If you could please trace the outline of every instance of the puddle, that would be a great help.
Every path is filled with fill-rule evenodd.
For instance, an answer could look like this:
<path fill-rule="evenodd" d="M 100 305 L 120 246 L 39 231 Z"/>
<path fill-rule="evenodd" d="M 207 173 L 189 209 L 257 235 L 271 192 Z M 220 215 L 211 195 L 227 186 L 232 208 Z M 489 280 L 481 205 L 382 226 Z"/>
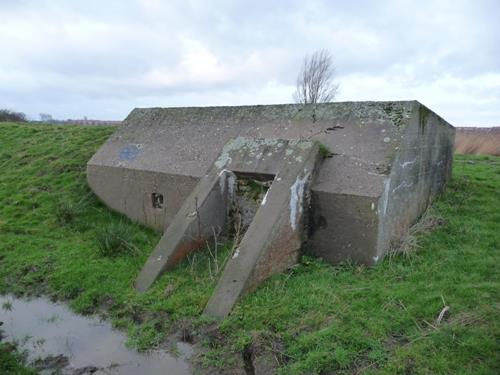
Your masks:
<path fill-rule="evenodd" d="M 4 337 L 3 341 L 15 341 L 19 343 L 19 350 L 27 350 L 29 362 L 41 358 L 62 355 L 68 358 L 69 364 L 63 368 L 62 374 L 79 373 L 74 370 L 94 367 L 93 374 L 114 374 L 135 375 L 139 373 L 146 374 L 191 374 L 188 358 L 192 355 L 192 349 L 189 344 L 178 342 L 177 347 L 180 354 L 176 357 L 164 351 L 156 350 L 140 353 L 125 346 L 126 338 L 123 334 L 113 329 L 110 323 L 101 320 L 95 317 L 84 317 L 71 312 L 64 304 L 52 303 L 42 298 L 28 299 L 17 299 L 11 296 L 0 296 L 0 322 L 4 322 L 0 327 Z"/>

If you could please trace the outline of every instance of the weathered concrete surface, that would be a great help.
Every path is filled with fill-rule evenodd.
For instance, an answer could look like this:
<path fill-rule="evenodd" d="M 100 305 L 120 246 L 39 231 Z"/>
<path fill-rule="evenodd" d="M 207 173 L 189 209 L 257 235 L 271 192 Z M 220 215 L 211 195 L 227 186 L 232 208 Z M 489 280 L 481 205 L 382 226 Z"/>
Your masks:
<path fill-rule="evenodd" d="M 230 141 L 225 145 L 209 173 L 201 178 L 199 183 L 185 201 L 137 278 L 135 286 L 138 291 L 146 291 L 159 275 L 189 253 L 203 246 L 206 240 L 223 229 L 226 223 L 227 213 L 234 195 L 235 182 L 238 175 L 272 178 L 272 183 L 255 214 L 254 218 L 231 259 L 227 263 L 213 295 L 204 312 L 219 319 L 226 316 L 240 296 L 256 287 L 269 276 L 283 271 L 297 262 L 300 248 L 308 233 L 303 229 L 310 202 L 309 185 L 317 170 L 317 165 L 320 159 L 318 142 L 274 139 L 252 139 L 240 137 Z"/>
<path fill-rule="evenodd" d="M 373 257 L 374 264 L 381 259 L 386 250 L 397 245 L 399 240 L 420 215 L 424 212 L 434 197 L 445 189 L 446 184 L 451 176 L 455 130 L 441 118 L 422 105 L 416 109 L 416 115 L 411 117 L 408 125 L 401 136 L 401 141 L 397 151 L 393 158 L 391 171 L 384 183 L 384 191 L 379 199 L 377 213 L 379 220 L 377 244 L 377 250 Z"/>
<path fill-rule="evenodd" d="M 88 182 L 97 195 L 109 206 L 140 222 L 162 231 L 168 227 L 197 183 L 207 172 L 227 141 L 239 136 L 262 138 L 303 139 L 318 140 L 335 154 L 323 162 L 312 185 L 312 214 L 306 251 L 335 263 L 348 259 L 374 265 L 389 247 L 394 244 L 425 209 L 433 196 L 443 189 L 449 177 L 451 169 L 454 128 L 418 102 L 355 102 L 312 105 L 287 105 L 231 107 L 134 109 L 116 133 L 98 151 L 88 163 Z M 164 208 L 154 208 L 151 203 L 153 192 L 164 195 Z"/>

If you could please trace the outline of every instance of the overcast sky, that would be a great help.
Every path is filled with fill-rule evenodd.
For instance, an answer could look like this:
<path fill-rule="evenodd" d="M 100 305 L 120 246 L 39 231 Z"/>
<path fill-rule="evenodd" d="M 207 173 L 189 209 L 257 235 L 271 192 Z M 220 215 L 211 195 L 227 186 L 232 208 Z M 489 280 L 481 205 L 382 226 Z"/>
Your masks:
<path fill-rule="evenodd" d="M 25 112 L 34 120 L 41 111 L 59 118 L 123 119 L 134 107 L 291 103 L 296 76 L 305 54 L 324 48 L 330 50 L 334 57 L 340 89 L 336 101 L 417 99 L 455 125 L 500 125 L 500 0 L 406 1 L 401 0 L 377 1 L 302 1 L 168 0 L 0 0 L 0 107 Z"/>

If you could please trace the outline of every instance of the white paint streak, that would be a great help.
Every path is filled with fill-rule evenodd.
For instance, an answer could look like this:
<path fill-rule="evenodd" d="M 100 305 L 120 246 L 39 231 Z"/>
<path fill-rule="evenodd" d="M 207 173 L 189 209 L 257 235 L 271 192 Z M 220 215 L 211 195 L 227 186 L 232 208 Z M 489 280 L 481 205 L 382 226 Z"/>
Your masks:
<path fill-rule="evenodd" d="M 390 179 L 386 179 L 384 185 L 384 192 L 382 198 L 381 206 L 382 208 L 383 216 L 387 215 L 386 214 L 388 202 L 388 198 L 390 187 Z"/>
<path fill-rule="evenodd" d="M 393 194 L 394 193 L 397 191 L 401 189 L 406 188 L 413 186 L 413 183 L 408 183 L 404 181 L 403 182 L 392 190 Z"/>
<path fill-rule="evenodd" d="M 223 195 L 225 192 L 226 185 L 227 183 L 228 193 L 228 199 L 233 202 L 234 195 L 234 191 L 236 182 L 236 178 L 235 174 L 231 171 L 226 169 L 223 169 L 218 175 L 221 192 Z"/>
<path fill-rule="evenodd" d="M 265 194 L 261 203 L 261 206 L 264 206 L 265 205 L 267 200 L 267 196 L 269 192 L 269 188 L 266 192 L 266 194 Z"/>
<path fill-rule="evenodd" d="M 304 191 L 306 183 L 310 174 L 308 172 L 302 179 L 297 176 L 295 183 L 290 188 L 291 192 L 290 201 L 290 219 L 291 227 L 295 232 L 297 225 L 298 216 L 302 214 L 303 207 Z"/>
<path fill-rule="evenodd" d="M 240 253 L 240 251 L 238 247 L 232 257 L 232 259 L 234 259 L 238 257 Z"/>
<path fill-rule="evenodd" d="M 229 171 L 229 173 L 227 175 L 228 196 L 229 201 L 233 202 L 236 183 L 236 175 L 232 172 Z"/>
<path fill-rule="evenodd" d="M 222 174 L 227 173 L 232 173 L 232 172 L 226 169 L 222 169 L 218 175 L 219 178 Z"/>
<path fill-rule="evenodd" d="M 225 178 L 221 178 L 222 175 L 227 173 L 231 173 L 229 170 L 225 169 L 222 169 L 218 175 L 219 184 L 222 195 L 225 193 L 226 182 Z"/>
<path fill-rule="evenodd" d="M 404 163 L 400 163 L 400 165 L 402 168 L 406 168 L 406 167 L 415 163 L 417 159 L 415 158 L 414 160 L 405 162 Z"/>

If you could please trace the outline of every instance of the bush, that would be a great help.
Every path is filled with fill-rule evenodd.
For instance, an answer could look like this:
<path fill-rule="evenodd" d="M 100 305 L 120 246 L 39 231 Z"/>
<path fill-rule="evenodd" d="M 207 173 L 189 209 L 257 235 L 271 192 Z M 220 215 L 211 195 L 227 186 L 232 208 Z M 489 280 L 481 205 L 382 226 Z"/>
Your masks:
<path fill-rule="evenodd" d="M 21 112 L 16 112 L 4 109 L 3 109 L 1 110 L 0 111 L 0 122 L 27 122 L 27 119 L 25 114 Z"/>
<path fill-rule="evenodd" d="M 129 227 L 121 221 L 119 222 L 112 222 L 97 229 L 96 236 L 96 241 L 99 254 L 103 256 L 114 256 L 125 253 L 137 253 L 138 250 L 131 242 L 132 235 Z"/>

